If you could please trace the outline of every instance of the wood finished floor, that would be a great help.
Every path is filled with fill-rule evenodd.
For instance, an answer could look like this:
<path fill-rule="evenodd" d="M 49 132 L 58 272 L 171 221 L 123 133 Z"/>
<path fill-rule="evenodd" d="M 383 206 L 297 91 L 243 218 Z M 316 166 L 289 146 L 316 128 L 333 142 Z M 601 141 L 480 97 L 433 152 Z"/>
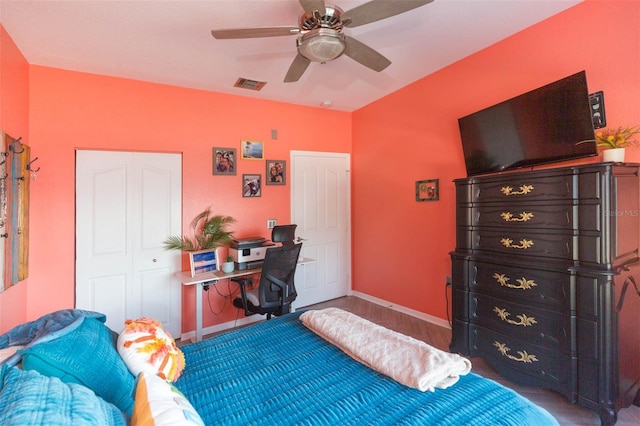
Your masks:
<path fill-rule="evenodd" d="M 307 307 L 317 309 L 331 307 L 338 307 L 358 315 L 380 325 L 423 341 L 437 348 L 448 351 L 452 330 L 432 324 L 411 316 L 364 300 L 353 296 L 348 296 Z M 496 381 L 516 391 L 532 401 L 548 410 L 558 421 L 562 425 L 600 425 L 600 419 L 594 412 L 569 403 L 566 399 L 556 392 L 534 388 L 520 386 L 504 379 L 499 375 L 481 359 L 472 357 L 473 372 Z M 640 407 L 632 406 L 619 412 L 616 426 L 640 426 Z"/>

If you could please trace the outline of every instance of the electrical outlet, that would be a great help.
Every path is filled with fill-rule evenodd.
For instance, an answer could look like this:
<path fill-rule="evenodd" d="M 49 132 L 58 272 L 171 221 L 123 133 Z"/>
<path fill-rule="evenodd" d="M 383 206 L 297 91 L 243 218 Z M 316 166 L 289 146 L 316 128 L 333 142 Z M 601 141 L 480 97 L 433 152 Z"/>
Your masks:
<path fill-rule="evenodd" d="M 450 287 L 452 284 L 452 277 L 450 276 L 446 276 L 445 280 L 446 282 L 446 287 Z"/>
<path fill-rule="evenodd" d="M 277 224 L 277 220 L 275 219 L 268 219 L 267 222 L 267 228 L 269 229 L 273 229 Z"/>

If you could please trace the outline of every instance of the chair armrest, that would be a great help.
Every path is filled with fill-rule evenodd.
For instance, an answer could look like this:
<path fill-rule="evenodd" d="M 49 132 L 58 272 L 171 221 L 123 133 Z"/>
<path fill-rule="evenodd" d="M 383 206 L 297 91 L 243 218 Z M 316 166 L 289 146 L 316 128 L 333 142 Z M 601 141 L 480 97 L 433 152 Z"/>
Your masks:
<path fill-rule="evenodd" d="M 288 291 L 289 293 L 289 287 L 287 283 L 272 275 L 267 273 L 265 276 L 269 281 L 279 287 L 283 292 L 283 299 L 285 299 L 289 296 Z"/>

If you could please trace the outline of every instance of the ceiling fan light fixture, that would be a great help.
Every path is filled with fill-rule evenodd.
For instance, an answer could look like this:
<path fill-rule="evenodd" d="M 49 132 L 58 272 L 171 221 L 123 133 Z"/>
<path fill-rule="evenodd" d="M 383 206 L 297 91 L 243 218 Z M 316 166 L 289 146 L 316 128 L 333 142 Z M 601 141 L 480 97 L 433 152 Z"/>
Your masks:
<path fill-rule="evenodd" d="M 311 61 L 318 62 L 325 62 L 333 60 L 342 55 L 345 49 L 345 36 L 336 30 L 325 28 L 319 28 L 308 32 L 298 39 L 298 50 L 300 54 Z"/>

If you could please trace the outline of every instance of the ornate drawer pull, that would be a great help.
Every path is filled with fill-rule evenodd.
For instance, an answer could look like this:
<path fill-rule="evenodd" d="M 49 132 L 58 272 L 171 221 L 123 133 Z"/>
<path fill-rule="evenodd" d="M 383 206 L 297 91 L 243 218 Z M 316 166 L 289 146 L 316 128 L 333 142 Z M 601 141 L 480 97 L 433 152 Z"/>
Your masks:
<path fill-rule="evenodd" d="M 519 244 L 513 244 L 513 240 L 508 238 L 503 238 L 499 241 L 507 248 L 522 249 L 527 249 L 534 245 L 534 243 L 532 240 L 528 240 L 524 239 L 519 242 Z"/>
<path fill-rule="evenodd" d="M 513 187 L 509 186 L 502 187 L 501 190 L 502 193 L 507 196 L 516 195 L 525 195 L 529 193 L 534 189 L 534 185 L 521 185 L 519 189 L 521 189 L 519 191 L 515 191 L 514 192 Z"/>
<path fill-rule="evenodd" d="M 518 289 L 529 290 L 533 287 L 537 286 L 534 280 L 529 280 L 525 278 L 515 279 L 518 285 L 509 283 L 507 282 L 511 279 L 504 274 L 494 273 L 493 278 L 501 285 L 509 288 Z"/>
<path fill-rule="evenodd" d="M 530 220 L 534 217 L 534 214 L 530 212 L 524 212 L 520 213 L 519 218 L 518 217 L 514 217 L 514 214 L 510 212 L 504 212 L 500 214 L 504 221 L 509 222 L 526 222 Z"/>
<path fill-rule="evenodd" d="M 504 344 L 497 341 L 494 341 L 493 345 L 497 348 L 500 353 L 510 359 L 518 362 L 531 363 L 538 360 L 536 356 L 532 354 L 529 354 L 525 351 L 517 351 L 520 357 L 517 357 L 508 353 L 511 349 Z"/>
<path fill-rule="evenodd" d="M 534 317 L 529 317 L 523 314 L 515 316 L 520 320 L 516 321 L 508 318 L 511 314 L 506 310 L 498 307 L 494 307 L 493 311 L 499 316 L 501 320 L 513 325 L 526 327 L 528 326 L 532 326 L 537 323 Z"/>

